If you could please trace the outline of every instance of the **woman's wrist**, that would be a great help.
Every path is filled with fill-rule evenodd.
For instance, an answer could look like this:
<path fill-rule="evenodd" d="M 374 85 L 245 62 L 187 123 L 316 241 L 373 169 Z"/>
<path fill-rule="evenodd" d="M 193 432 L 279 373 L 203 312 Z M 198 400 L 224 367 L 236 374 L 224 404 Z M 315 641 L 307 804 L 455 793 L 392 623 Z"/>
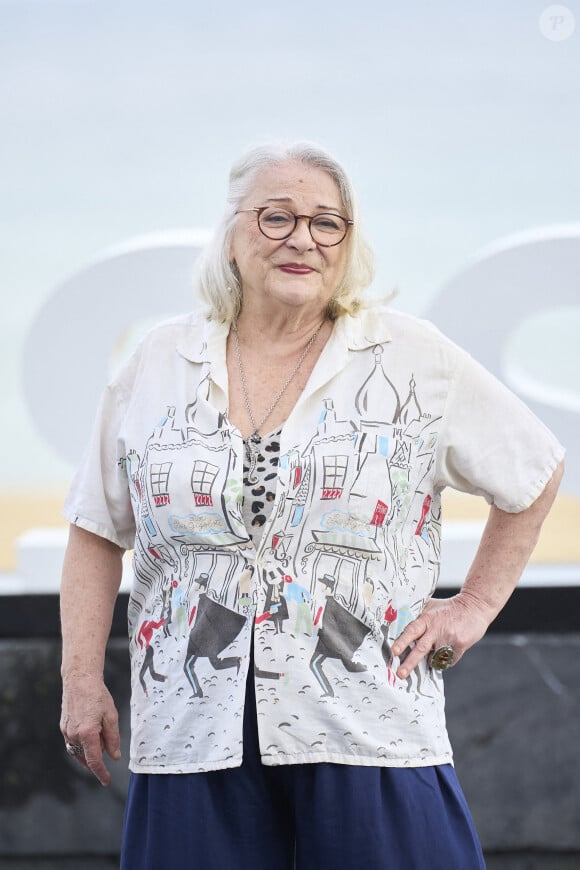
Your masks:
<path fill-rule="evenodd" d="M 104 661 L 101 659 L 93 661 L 79 662 L 78 661 L 70 662 L 63 660 L 61 667 L 61 677 L 64 683 L 68 681 L 87 680 L 97 680 L 102 681 L 104 678 Z"/>
<path fill-rule="evenodd" d="M 477 590 L 471 589 L 467 580 L 464 585 L 455 597 L 458 604 L 467 611 L 485 624 L 486 629 L 498 615 L 505 603 L 503 597 L 500 603 L 495 603 L 490 599 Z"/>

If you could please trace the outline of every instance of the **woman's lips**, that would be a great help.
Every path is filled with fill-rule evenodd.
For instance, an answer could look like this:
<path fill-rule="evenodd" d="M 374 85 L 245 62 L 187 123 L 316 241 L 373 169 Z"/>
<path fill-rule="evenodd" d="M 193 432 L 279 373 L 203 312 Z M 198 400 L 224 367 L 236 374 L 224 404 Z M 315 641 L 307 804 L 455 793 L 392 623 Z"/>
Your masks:
<path fill-rule="evenodd" d="M 282 264 L 279 268 L 283 271 L 292 274 L 299 274 L 303 275 L 308 274 L 314 271 L 312 268 L 307 266 L 303 264 L 291 263 Z"/>

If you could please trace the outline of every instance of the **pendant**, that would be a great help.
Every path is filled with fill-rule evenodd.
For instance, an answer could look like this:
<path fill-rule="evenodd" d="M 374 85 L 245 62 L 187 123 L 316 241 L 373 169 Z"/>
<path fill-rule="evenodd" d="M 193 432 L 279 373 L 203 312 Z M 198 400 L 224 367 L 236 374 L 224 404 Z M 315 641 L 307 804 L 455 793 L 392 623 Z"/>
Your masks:
<path fill-rule="evenodd" d="M 258 483 L 258 478 L 255 472 L 258 460 L 258 446 L 260 442 L 260 437 L 257 433 L 253 433 L 246 441 L 246 448 L 248 463 L 248 473 L 247 477 L 248 483 L 253 484 Z"/>

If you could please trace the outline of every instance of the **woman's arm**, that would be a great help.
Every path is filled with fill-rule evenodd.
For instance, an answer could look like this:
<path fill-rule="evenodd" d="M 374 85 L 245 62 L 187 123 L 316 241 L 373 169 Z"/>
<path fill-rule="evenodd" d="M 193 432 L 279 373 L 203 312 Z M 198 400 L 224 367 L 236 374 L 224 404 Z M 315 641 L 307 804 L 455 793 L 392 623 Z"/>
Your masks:
<path fill-rule="evenodd" d="M 61 589 L 62 660 L 63 700 L 60 730 L 68 743 L 83 745 L 84 755 L 75 757 L 95 775 L 102 785 L 109 785 L 111 777 L 103 761 L 103 749 L 115 760 L 120 759 L 120 745 L 117 710 L 103 680 L 105 652 L 111 626 L 114 606 L 122 576 L 122 549 L 107 540 L 73 525 L 64 559 Z"/>
<path fill-rule="evenodd" d="M 399 656 L 411 644 L 415 645 L 396 672 L 400 678 L 406 678 L 421 659 L 440 646 L 450 644 L 454 649 L 456 663 L 466 650 L 483 637 L 488 627 L 509 599 L 536 544 L 542 524 L 554 501 L 563 473 L 563 461 L 558 466 L 544 490 L 530 507 L 518 513 L 509 513 L 492 506 L 478 550 L 460 592 L 450 599 L 431 599 L 420 616 L 406 627 L 392 647 L 393 654 Z"/>

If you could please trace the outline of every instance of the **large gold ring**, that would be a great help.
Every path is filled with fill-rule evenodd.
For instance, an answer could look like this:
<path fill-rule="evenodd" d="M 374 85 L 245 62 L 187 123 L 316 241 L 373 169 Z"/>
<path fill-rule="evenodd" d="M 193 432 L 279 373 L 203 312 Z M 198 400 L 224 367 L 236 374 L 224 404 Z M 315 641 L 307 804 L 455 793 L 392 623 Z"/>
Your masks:
<path fill-rule="evenodd" d="M 443 645 L 432 652 L 429 657 L 429 666 L 433 669 L 442 671 L 447 669 L 453 664 L 455 657 L 454 649 L 449 645 Z"/>

